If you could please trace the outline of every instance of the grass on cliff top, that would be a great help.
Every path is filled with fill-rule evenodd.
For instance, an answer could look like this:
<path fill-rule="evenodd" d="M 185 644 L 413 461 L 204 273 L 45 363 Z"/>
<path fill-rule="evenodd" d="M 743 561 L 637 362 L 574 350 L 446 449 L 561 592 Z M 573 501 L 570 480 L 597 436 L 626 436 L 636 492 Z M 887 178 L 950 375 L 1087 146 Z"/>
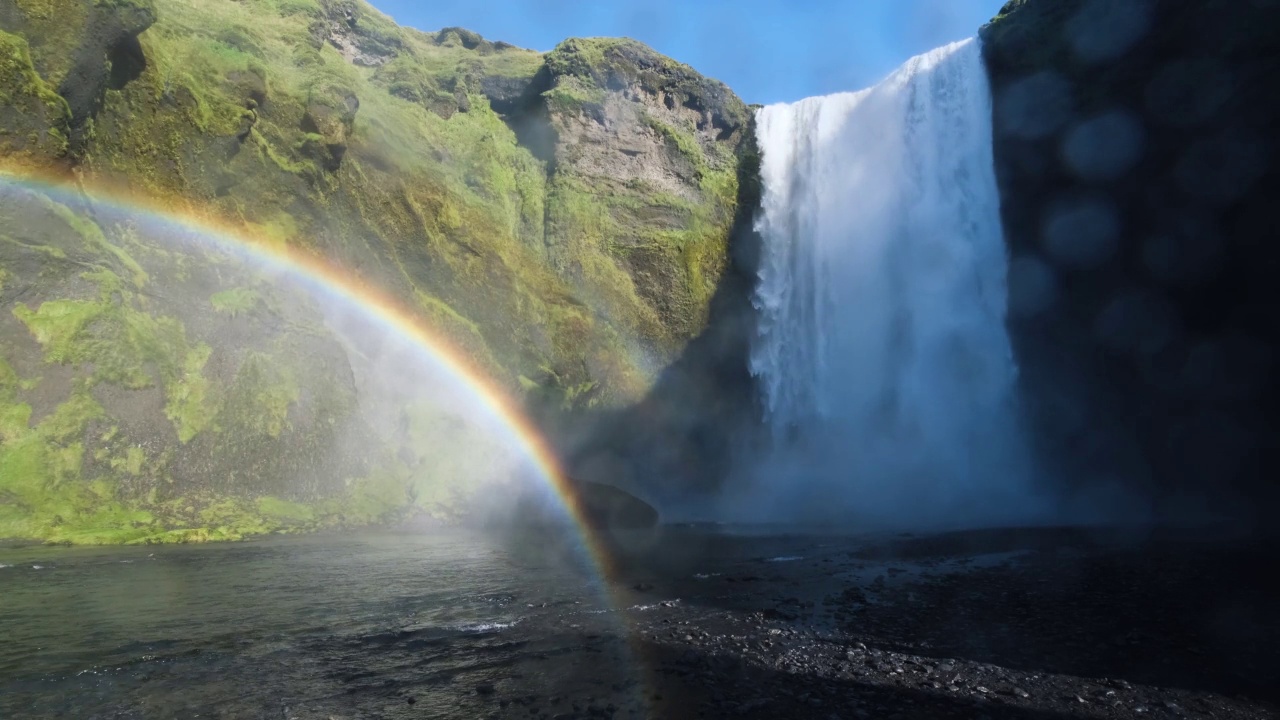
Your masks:
<path fill-rule="evenodd" d="M 582 80 L 590 87 L 612 87 L 637 82 L 644 87 L 678 95 L 682 102 L 690 101 L 703 107 L 718 106 L 720 111 L 739 126 L 745 126 L 749 118 L 747 107 L 722 82 L 702 76 L 690 66 L 663 55 L 642 43 L 629 38 L 591 37 L 566 39 L 545 56 L 546 67 L 555 76 L 571 76 Z"/>
<path fill-rule="evenodd" d="M 629 38 L 619 37 L 587 37 L 567 39 L 558 44 L 546 57 L 547 68 L 555 75 L 570 75 L 592 80 L 599 83 L 608 79 L 609 73 L 630 73 L 634 71 L 633 64 L 620 59 L 623 54 L 644 58 L 667 72 L 692 77 L 701 77 L 692 67 L 660 54 L 642 43 Z"/>

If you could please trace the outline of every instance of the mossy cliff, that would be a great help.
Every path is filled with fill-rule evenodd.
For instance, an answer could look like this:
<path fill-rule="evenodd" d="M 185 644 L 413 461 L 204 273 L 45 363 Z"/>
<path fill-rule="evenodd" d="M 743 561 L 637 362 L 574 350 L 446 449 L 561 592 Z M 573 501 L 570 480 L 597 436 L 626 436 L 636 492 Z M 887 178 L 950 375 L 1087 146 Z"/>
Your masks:
<path fill-rule="evenodd" d="M 1142 499 L 1133 516 L 1148 512 L 1175 517 L 1210 512 L 1262 517 L 1276 508 L 1280 387 L 1274 380 L 1279 336 L 1275 197 L 1280 193 L 1280 83 L 1280 9 L 1273 3 L 1224 0 L 1013 0 L 981 33 L 994 96 L 995 150 L 1004 224 L 1011 252 L 1010 321 L 1031 414 L 1048 472 L 1083 496 L 1085 508 L 1105 508 L 1126 495 Z"/>
<path fill-rule="evenodd" d="M 646 395 L 658 375 L 706 326 L 712 296 L 725 274 L 748 112 L 727 88 L 630 40 L 571 40 L 542 55 L 452 28 L 430 34 L 399 27 L 364 3 L 333 0 L 0 0 L 0 160 L 11 174 L 57 175 L 86 188 L 110 186 L 160 202 L 177 214 L 197 213 L 265 242 L 324 259 L 388 291 L 499 385 L 543 412 L 558 414 L 622 407 Z M 197 250 L 67 197 L 5 187 L 0 202 L 0 536 L 77 542 L 234 538 L 267 532 L 362 524 L 397 516 L 414 504 L 437 516 L 448 510 L 435 489 L 448 468 L 431 460 L 429 429 L 444 421 L 406 411 L 387 430 L 360 408 L 361 383 L 349 352 L 308 299 L 211 250 Z"/>

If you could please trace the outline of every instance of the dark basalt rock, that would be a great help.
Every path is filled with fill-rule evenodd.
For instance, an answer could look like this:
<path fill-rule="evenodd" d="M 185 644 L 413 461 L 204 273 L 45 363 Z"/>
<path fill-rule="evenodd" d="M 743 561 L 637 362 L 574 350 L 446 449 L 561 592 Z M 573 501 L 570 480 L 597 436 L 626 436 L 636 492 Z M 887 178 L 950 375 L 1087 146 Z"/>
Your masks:
<path fill-rule="evenodd" d="M 355 117 L 360 105 L 358 97 L 349 91 L 330 89 L 328 93 L 315 97 L 307 106 L 300 127 L 308 136 L 302 149 L 320 162 L 322 167 L 331 172 L 336 171 L 340 166 L 347 149 L 347 143 L 353 132 Z"/>
<path fill-rule="evenodd" d="M 656 508 L 635 496 L 617 487 L 602 483 L 578 480 L 570 480 L 577 491 L 577 498 L 586 521 L 599 528 L 624 529 L 650 529 L 658 524 L 659 514 Z"/>
<path fill-rule="evenodd" d="M 535 84 L 531 78 L 515 77 L 495 75 L 480 78 L 479 83 L 480 92 L 488 99 L 494 111 L 504 115 L 509 115 L 524 109 L 531 103 L 537 95 L 529 90 Z M 546 88 L 539 88 L 539 93 Z"/>
<path fill-rule="evenodd" d="M 75 53 L 73 66 L 57 91 L 67 101 L 72 113 L 71 140 L 73 149 L 80 148 L 88 122 L 100 109 L 107 88 L 118 89 L 140 75 L 146 66 L 146 60 L 137 36 L 155 22 L 155 11 L 149 2 L 122 2 L 109 4 L 95 4 L 82 41 Z"/>
<path fill-rule="evenodd" d="M 1065 485 L 1090 492 L 1120 490 L 1140 499 L 1140 512 L 1173 515 L 1210 510 L 1240 517 L 1261 517 L 1276 506 L 1280 450 L 1274 442 L 1280 403 L 1274 376 L 1280 342 L 1277 225 L 1274 201 L 1280 191 L 1280 84 L 1280 8 L 1273 3 L 1164 0 L 1014 0 L 981 33 L 993 94 L 995 159 L 1011 261 L 1009 322 L 1043 456 Z"/>
<path fill-rule="evenodd" d="M 151 0 L 116 0 L 91 3 L 82 25 L 65 29 L 69 42 L 70 67 L 56 90 L 71 108 L 70 143 L 72 152 L 82 151 L 89 122 L 101 108 L 107 89 L 119 89 L 138 77 L 146 69 L 146 60 L 137 37 L 155 22 L 156 14 Z M 0 0 L 0 27 L 11 32 L 23 33 L 30 22 L 21 5 L 13 0 Z"/>

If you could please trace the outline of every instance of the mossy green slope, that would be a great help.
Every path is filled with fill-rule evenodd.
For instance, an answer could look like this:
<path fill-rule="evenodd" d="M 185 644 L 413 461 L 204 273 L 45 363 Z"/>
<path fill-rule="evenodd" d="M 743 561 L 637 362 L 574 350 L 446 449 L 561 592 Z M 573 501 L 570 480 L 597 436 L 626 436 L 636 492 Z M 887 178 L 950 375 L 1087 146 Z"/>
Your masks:
<path fill-rule="evenodd" d="M 254 274 L 229 258 L 207 251 L 171 252 L 160 237 L 139 233 L 126 224 L 99 224 L 83 208 L 73 209 L 39 193 L 6 187 L 0 199 L 0 263 L 9 269 L 0 295 L 8 312 L 0 318 L 0 353 L 0 537 L 86 543 L 238 538 L 259 532 L 346 524 L 370 482 L 370 473 L 394 471 L 395 464 L 368 439 L 350 379 L 332 370 L 346 364 L 345 355 L 305 298 L 267 284 L 254 291 L 232 284 L 254 282 Z M 282 502 L 309 507 L 308 524 L 265 512 Z M 210 311 L 215 299 L 251 295 L 259 302 L 233 304 L 241 313 L 235 317 Z M 367 509 L 358 521 L 371 522 L 401 509 L 402 501 Z M 369 451 L 358 457 L 339 451 L 345 443 L 368 442 Z M 217 273 L 190 273 L 189 263 L 219 268 Z"/>
<path fill-rule="evenodd" d="M 706 323 L 707 304 L 724 268 L 746 109 L 726 88 L 631 41 L 568 41 L 546 55 L 491 42 L 456 27 L 429 34 L 399 27 L 365 3 L 334 0 L 0 0 L 0 161 L 13 172 L 69 173 L 88 186 L 113 185 L 231 225 L 260 240 L 323 256 L 395 295 L 501 387 L 559 411 L 622 406 L 642 396 L 657 373 Z M 74 542 L 230 539 L 281 530 L 306 530 L 383 521 L 416 506 L 441 516 L 453 512 L 446 477 L 457 470 L 419 450 L 443 430 L 428 412 L 394 440 L 372 430 L 362 416 L 348 356 L 312 307 L 224 258 L 210 257 L 33 193 L 0 201 L 0 536 Z"/>

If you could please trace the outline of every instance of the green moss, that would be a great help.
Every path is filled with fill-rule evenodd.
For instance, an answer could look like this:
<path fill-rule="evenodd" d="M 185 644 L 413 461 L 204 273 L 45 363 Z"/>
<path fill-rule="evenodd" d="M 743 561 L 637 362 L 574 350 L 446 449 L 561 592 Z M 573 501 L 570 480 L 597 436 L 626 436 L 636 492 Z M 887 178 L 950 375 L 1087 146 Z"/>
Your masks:
<path fill-rule="evenodd" d="M 576 78 L 570 77 L 544 93 L 544 97 L 552 109 L 562 112 L 579 112 L 583 109 L 602 106 L 606 95 L 603 90 Z"/>
<path fill-rule="evenodd" d="M 0 400 L 0 442 L 4 442 L 18 437 L 24 434 L 29 426 L 32 409 L 27 403 L 7 402 Z"/>
<path fill-rule="evenodd" d="M 275 518 L 294 523 L 305 523 L 314 521 L 317 515 L 314 508 L 305 504 L 288 501 L 273 497 L 262 497 L 257 500 L 257 511 L 264 516 Z"/>
<path fill-rule="evenodd" d="M 606 64 L 606 51 L 628 41 L 619 39 L 595 37 L 597 38 L 570 38 L 561 43 L 545 58 L 549 71 L 555 75 L 565 75 L 594 80 Z"/>
<path fill-rule="evenodd" d="M 64 364 L 93 363 L 95 378 L 133 388 L 143 388 L 176 379 L 186 348 L 185 335 L 181 324 L 170 318 L 156 317 L 111 300 L 97 301 L 57 300 L 44 303 L 35 311 L 20 303 L 12 313 L 24 322 L 37 341 L 44 347 L 47 361 Z"/>
<path fill-rule="evenodd" d="M 287 247 L 299 233 L 299 227 L 295 218 L 287 212 L 277 212 L 264 223 L 247 222 L 247 223 L 255 240 L 274 247 Z"/>
<path fill-rule="evenodd" d="M 116 383 L 133 389 L 161 385 L 166 397 L 165 413 L 176 426 L 180 442 L 187 442 L 211 424 L 218 408 L 202 371 L 212 351 L 206 344 L 189 347 L 181 324 L 172 318 L 156 317 L 131 307 L 118 296 L 118 287 L 110 281 L 115 275 L 105 271 L 96 277 L 107 298 L 100 300 L 56 300 L 43 303 L 35 310 L 19 303 L 13 311 L 44 349 L 46 362 L 92 366 L 92 381 Z"/>
<path fill-rule="evenodd" d="M 0 397 L 4 397 L 5 391 L 11 391 L 17 387 L 19 382 L 18 376 L 6 359 L 0 355 Z"/>
<path fill-rule="evenodd" d="M 58 406 L 53 413 L 41 421 L 37 429 L 43 437 L 58 442 L 66 442 L 82 436 L 89 422 L 102 416 L 103 410 L 85 388 L 78 388 L 69 399 Z"/>
<path fill-rule="evenodd" d="M 58 158 L 68 151 L 67 135 L 70 119 L 70 108 L 36 70 L 27 39 L 0 29 L 0 125 L 6 132 L 0 132 L 0 153 L 11 157 L 38 153 Z"/>
<path fill-rule="evenodd" d="M 274 7 L 276 14 L 287 17 L 299 14 L 309 16 L 319 15 L 322 10 L 317 0 L 266 0 L 264 1 Z"/>
<path fill-rule="evenodd" d="M 997 14 L 992 20 L 992 22 L 997 22 L 1005 19 L 1012 13 L 1018 10 L 1021 6 L 1025 4 L 1027 0 L 1008 0 L 999 10 Z"/>
<path fill-rule="evenodd" d="M 16 305 L 12 313 L 25 323 L 36 340 L 47 349 L 51 362 L 75 362 L 82 353 L 75 345 L 76 340 L 90 323 L 106 311 L 108 304 L 68 300 L 60 300 L 43 303 L 37 311 L 33 311 L 24 304 Z"/>
<path fill-rule="evenodd" d="M 200 542 L 221 539 L 240 539 L 269 533 L 273 528 L 261 515 L 253 503 L 239 498 L 225 498 L 207 505 L 198 512 L 198 521 L 204 526 L 185 531 L 192 534 L 181 541 L 186 542 Z"/>
<path fill-rule="evenodd" d="M 189 350 L 183 363 L 181 374 L 168 385 L 166 392 L 166 415 L 174 423 L 180 442 L 187 443 L 214 422 L 219 406 L 210 384 L 203 371 L 212 351 L 209 346 L 202 344 Z"/>
<path fill-rule="evenodd" d="M 0 537 L 25 537 L 59 541 L 72 533 L 114 526 L 122 509 L 115 500 L 109 487 L 102 485 L 87 485 L 80 482 L 84 455 L 83 435 L 88 423 L 102 416 L 102 409 L 86 391 L 79 390 L 34 428 L 11 426 L 0 446 Z"/>
<path fill-rule="evenodd" d="M 31 245 L 4 232 L 4 228 L 0 228 L 0 241 L 20 248 L 24 250 L 37 252 L 50 258 L 56 260 L 64 260 L 67 256 L 65 252 L 61 248 L 44 245 Z"/>
<path fill-rule="evenodd" d="M 354 526 L 366 525 L 380 521 L 389 515 L 405 508 L 409 501 L 410 484 L 408 474 L 403 468 L 381 468 L 373 473 L 352 483 L 348 497 L 343 500 L 340 511 L 341 521 Z M 338 509 L 334 506 L 330 505 L 330 513 Z"/>
<path fill-rule="evenodd" d="M 234 288 L 216 293 L 210 297 L 210 301 L 214 309 L 221 313 L 228 314 L 234 317 L 250 312 L 262 302 L 262 298 L 256 291 L 246 288 Z"/>
<path fill-rule="evenodd" d="M 137 476 L 141 474 L 144 463 L 146 459 L 146 454 L 141 448 L 136 446 L 128 449 L 126 459 L 125 469 L 130 475 Z"/>
<path fill-rule="evenodd" d="M 142 288 L 148 280 L 148 275 L 138 262 L 124 249 L 110 242 L 96 222 L 41 194 L 32 193 L 27 196 L 39 203 L 53 215 L 63 222 L 84 241 L 84 247 L 113 258 L 130 274 L 133 285 L 137 288 Z"/>
<path fill-rule="evenodd" d="M 115 10 L 135 11 L 148 13 L 154 15 L 155 11 L 154 3 L 150 0 L 93 0 L 94 7 Z"/>
<path fill-rule="evenodd" d="M 705 171 L 707 165 L 703 150 L 691 133 L 681 131 L 665 123 L 646 113 L 644 117 L 645 122 L 656 131 L 670 143 L 701 172 Z"/>
<path fill-rule="evenodd" d="M 0 355 L 0 445 L 11 440 L 15 440 L 27 432 L 32 411 L 30 405 L 17 401 L 16 392 L 21 386 L 21 381 L 6 360 Z"/>
<path fill-rule="evenodd" d="M 139 37 L 147 63 L 137 78 L 106 91 L 76 169 L 88 185 L 120 183 L 174 211 L 233 226 L 277 250 L 339 262 L 397 299 L 447 344 L 498 383 L 566 408 L 618 406 L 642 395 L 655 369 L 636 359 L 669 357 L 697 332 L 723 262 L 723 243 L 736 189 L 729 152 L 686 127 L 653 128 L 698 171 L 699 185 L 688 198 L 574 175 L 523 145 L 505 114 L 519 110 L 521 87 L 545 66 L 556 84 L 545 98 L 553 112 L 593 108 L 620 79 L 735 117 L 713 84 L 632 41 L 571 41 L 547 56 L 494 44 L 459 29 L 431 35 L 401 29 L 362 3 L 340 43 L 379 57 L 380 67 L 357 66 L 325 39 L 331 3 L 303 0 L 224 2 L 157 0 L 156 23 Z M 441 514 L 454 504 L 467 468 L 436 451 L 448 423 L 426 416 L 412 421 L 415 466 L 384 459 L 395 450 L 370 440 L 360 468 L 336 469 L 314 483 L 315 493 L 294 495 L 272 464 L 299 448 L 324 452 L 334 443 L 324 422 L 352 423 L 354 401 L 334 368 L 311 367 L 302 338 L 327 332 L 267 297 L 263 286 L 205 251 L 93 221 L 52 202 L 43 211 L 67 227 L 48 243 L 0 210 L 0 247 L 42 259 L 49 275 L 12 310 L 42 347 L 45 361 L 70 366 L 75 397 L 109 397 L 100 384 L 159 388 L 177 439 L 141 450 L 124 417 L 70 418 L 61 436 L 23 401 L 21 377 L 0 399 L 0 427 L 8 463 L 62 478 L 56 490 L 0 496 L 0 535 L 82 542 L 200 542 L 365 523 L 396 517 L 411 503 Z M 23 14 L 22 37 L 0 35 L 9 72 L 1 75 L 0 127 L 49 140 L 31 152 L 48 161 L 65 142 L 66 105 L 55 94 L 95 11 L 134 12 L 128 0 L 98 5 L 68 0 L 15 0 Z M 244 346 L 215 346 L 211 333 L 233 324 L 254 338 Z M 215 458 L 244 460 L 198 477 L 166 469 L 217 464 Z M 54 113 L 32 125 L 25 119 L 45 100 Z M 218 275 L 218 294 L 201 280 L 207 266 Z M 13 293 L 13 272 L 0 278 L 0 292 Z M 345 476 L 360 477 L 339 491 Z"/>
<path fill-rule="evenodd" d="M 264 353 L 252 352 L 246 356 L 215 419 L 217 428 L 236 438 L 250 438 L 256 436 L 279 437 L 289 426 L 288 415 L 289 407 L 298 400 L 300 391 L 294 370 L 277 362 Z"/>

